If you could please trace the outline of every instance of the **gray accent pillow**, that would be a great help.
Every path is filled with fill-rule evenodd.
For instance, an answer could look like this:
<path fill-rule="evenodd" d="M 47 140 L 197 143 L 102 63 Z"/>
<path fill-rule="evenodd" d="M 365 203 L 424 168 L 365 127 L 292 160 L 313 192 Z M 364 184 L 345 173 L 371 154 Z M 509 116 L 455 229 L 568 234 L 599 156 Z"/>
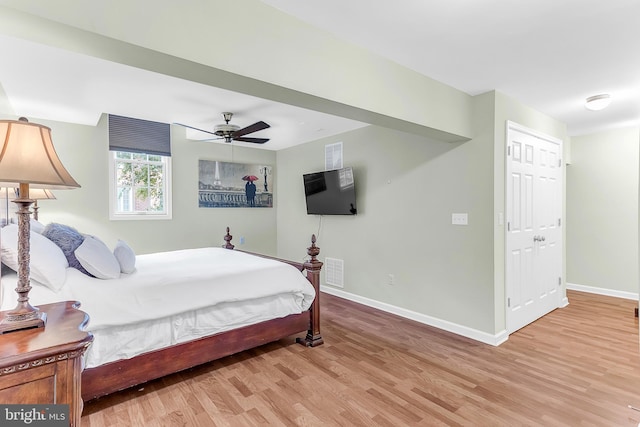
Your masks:
<path fill-rule="evenodd" d="M 1 263 L 0 271 L 0 275 L 2 276 L 15 272 L 15 271 L 3 263 Z"/>
<path fill-rule="evenodd" d="M 74 228 L 63 224 L 55 223 L 47 224 L 41 234 L 46 237 L 60 247 L 68 261 L 70 267 L 76 268 L 83 273 L 93 277 L 81 264 L 76 257 L 74 251 L 84 242 L 84 236 Z"/>

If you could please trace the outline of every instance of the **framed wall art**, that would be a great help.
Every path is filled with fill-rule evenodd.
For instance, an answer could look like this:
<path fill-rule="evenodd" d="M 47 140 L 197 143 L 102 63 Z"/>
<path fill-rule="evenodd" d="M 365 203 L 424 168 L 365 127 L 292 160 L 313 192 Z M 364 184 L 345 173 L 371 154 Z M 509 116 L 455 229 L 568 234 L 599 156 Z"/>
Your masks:
<path fill-rule="evenodd" d="M 272 167 L 267 165 L 246 164 L 205 160 L 199 160 L 198 204 L 202 208 L 237 207 L 252 208 L 273 208 Z"/>

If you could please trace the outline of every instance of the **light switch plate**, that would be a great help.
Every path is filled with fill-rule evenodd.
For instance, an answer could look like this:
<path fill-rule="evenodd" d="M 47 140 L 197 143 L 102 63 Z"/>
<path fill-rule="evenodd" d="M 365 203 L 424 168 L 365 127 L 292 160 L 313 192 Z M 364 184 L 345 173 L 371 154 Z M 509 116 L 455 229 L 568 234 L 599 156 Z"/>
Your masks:
<path fill-rule="evenodd" d="M 468 214 L 466 213 L 452 213 L 452 224 L 455 225 L 468 225 Z"/>

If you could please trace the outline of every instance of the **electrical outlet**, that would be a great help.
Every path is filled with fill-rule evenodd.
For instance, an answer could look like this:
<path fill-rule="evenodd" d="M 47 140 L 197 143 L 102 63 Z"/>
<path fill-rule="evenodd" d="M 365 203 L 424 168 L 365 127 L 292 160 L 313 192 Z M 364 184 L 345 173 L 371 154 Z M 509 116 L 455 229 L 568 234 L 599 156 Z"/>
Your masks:
<path fill-rule="evenodd" d="M 393 274 L 388 274 L 388 285 L 395 285 L 395 275 Z"/>
<path fill-rule="evenodd" d="M 245 242 L 245 238 L 243 235 L 239 240 L 241 245 L 243 245 Z"/>
<path fill-rule="evenodd" d="M 452 224 L 455 225 L 468 225 L 468 214 L 466 213 L 452 213 Z"/>

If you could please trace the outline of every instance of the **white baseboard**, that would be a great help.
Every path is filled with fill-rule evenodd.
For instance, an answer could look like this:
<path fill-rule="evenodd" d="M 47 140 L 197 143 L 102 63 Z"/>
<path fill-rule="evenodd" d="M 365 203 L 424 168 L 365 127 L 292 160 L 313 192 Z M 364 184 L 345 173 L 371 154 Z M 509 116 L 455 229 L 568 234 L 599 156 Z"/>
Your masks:
<path fill-rule="evenodd" d="M 600 295 L 616 297 L 625 299 L 636 300 L 636 302 L 639 298 L 639 294 L 637 293 L 609 289 L 583 285 L 572 283 L 566 283 L 566 290 L 573 290 L 583 292 L 598 294 Z"/>
<path fill-rule="evenodd" d="M 350 293 L 333 287 L 321 285 L 321 291 L 326 293 L 393 314 L 431 326 L 487 344 L 494 346 L 499 345 L 508 340 L 508 334 L 505 330 L 495 335 L 464 326 L 409 310 Z"/>
<path fill-rule="evenodd" d="M 321 285 L 321 291 L 345 299 L 409 319 L 459 335 L 493 346 L 498 346 L 508 340 L 509 334 L 504 330 L 494 335 L 458 324 L 388 304 L 347 292 L 337 288 L 329 286 Z M 567 289 L 633 300 L 638 300 L 639 294 L 628 292 L 575 284 L 567 282 L 566 287 Z M 569 300 L 565 296 L 560 305 L 561 308 L 569 305 Z"/>

